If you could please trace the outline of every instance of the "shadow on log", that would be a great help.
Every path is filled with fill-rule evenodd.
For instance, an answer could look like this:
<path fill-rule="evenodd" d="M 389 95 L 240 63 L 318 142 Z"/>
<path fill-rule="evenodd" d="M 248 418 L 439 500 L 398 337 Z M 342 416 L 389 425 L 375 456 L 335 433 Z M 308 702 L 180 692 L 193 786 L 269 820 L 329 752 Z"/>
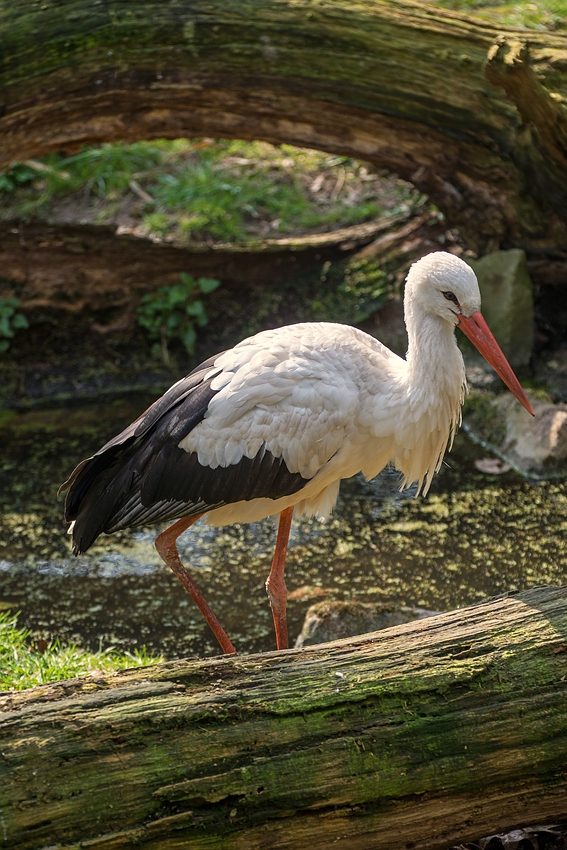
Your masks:
<path fill-rule="evenodd" d="M 567 588 L 541 588 L 368 635 L 308 649 L 244 657 L 172 662 L 105 677 L 96 676 L 0 695 L 0 843 L 15 850 L 38 848 L 115 848 L 134 847 L 244 850 L 341 846 L 354 850 L 433 850 L 531 821 L 548 822 L 567 814 Z"/>

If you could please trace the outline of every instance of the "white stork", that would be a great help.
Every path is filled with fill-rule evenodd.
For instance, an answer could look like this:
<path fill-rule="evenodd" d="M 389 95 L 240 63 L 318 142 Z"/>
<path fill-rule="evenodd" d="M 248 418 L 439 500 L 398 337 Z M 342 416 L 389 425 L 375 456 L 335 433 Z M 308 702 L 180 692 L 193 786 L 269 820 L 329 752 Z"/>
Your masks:
<path fill-rule="evenodd" d="M 374 338 L 353 327 L 332 323 L 302 323 L 262 332 L 209 359 L 175 384 L 132 424 L 75 469 L 59 491 L 68 490 L 65 507 L 75 554 L 84 553 L 101 534 L 167 520 L 178 520 L 156 538 L 156 548 L 199 606 L 225 654 L 236 650 L 180 560 L 176 546 L 177 537 L 204 514 L 212 525 L 254 521 L 279 513 L 279 526 L 273 563 L 266 585 L 273 613 L 278 649 L 288 648 L 284 567 L 292 515 L 327 517 L 335 505 L 341 480 L 360 472 L 370 480 L 391 461 L 401 473 L 404 487 L 417 481 L 419 492 L 426 493 L 460 422 L 466 382 L 463 359 L 455 340 L 455 326 L 463 330 L 530 414 L 529 401 L 480 313 L 481 298 L 475 273 L 464 261 L 448 253 L 436 252 L 413 264 L 407 278 L 404 307 L 409 343 L 405 361 Z"/>

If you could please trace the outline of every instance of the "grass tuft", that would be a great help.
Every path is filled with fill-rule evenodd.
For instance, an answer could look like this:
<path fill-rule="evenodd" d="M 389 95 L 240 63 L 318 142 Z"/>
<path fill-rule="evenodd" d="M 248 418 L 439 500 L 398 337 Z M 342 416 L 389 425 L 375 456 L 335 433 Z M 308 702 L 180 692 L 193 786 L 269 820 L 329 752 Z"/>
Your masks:
<path fill-rule="evenodd" d="M 30 643 L 30 632 L 17 627 L 17 615 L 0 612 L 0 690 L 19 690 L 50 682 L 82 676 L 98 671 L 106 672 L 158 663 L 162 658 L 149 656 L 145 649 L 132 653 L 119 653 L 112 649 L 91 653 L 72 644 L 64 647 L 57 640 L 44 648 L 34 647 Z"/>

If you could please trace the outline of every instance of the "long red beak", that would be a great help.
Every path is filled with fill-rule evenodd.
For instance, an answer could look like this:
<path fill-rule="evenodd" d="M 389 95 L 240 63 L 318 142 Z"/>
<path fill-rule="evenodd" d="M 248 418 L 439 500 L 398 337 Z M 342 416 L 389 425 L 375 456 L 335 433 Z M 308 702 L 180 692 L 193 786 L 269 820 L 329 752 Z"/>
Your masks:
<path fill-rule="evenodd" d="M 495 339 L 480 311 L 468 317 L 460 314 L 458 326 L 484 357 L 523 406 L 530 414 L 534 415 L 531 405 L 526 395 L 506 358 Z"/>

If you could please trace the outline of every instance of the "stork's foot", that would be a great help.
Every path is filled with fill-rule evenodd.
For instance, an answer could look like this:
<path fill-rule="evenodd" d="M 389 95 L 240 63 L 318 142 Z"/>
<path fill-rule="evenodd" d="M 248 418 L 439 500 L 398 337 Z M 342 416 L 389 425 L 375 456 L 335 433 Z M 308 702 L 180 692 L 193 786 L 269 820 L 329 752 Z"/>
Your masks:
<path fill-rule="evenodd" d="M 204 514 L 182 519 L 156 537 L 155 544 L 158 553 L 179 579 L 198 607 L 207 622 L 225 654 L 236 654 L 236 650 L 220 623 L 187 570 L 181 562 L 176 545 L 176 539 Z"/>
<path fill-rule="evenodd" d="M 284 577 L 285 562 L 289 537 L 293 515 L 293 507 L 281 511 L 277 538 L 272 567 L 266 583 L 266 587 L 272 610 L 278 650 L 289 648 L 286 610 L 287 592 Z"/>

